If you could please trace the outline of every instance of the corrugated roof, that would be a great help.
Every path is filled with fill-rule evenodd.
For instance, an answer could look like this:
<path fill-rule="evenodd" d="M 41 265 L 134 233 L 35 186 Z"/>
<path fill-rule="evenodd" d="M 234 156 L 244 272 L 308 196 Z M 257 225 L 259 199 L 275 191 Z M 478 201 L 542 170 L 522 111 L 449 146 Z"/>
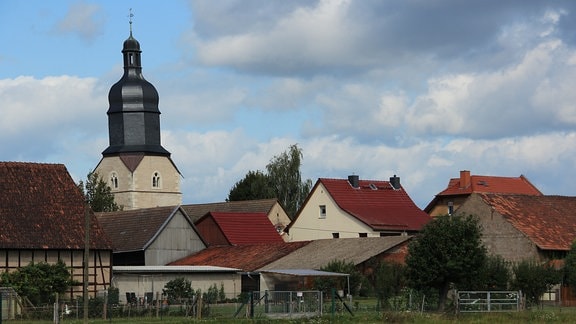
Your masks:
<path fill-rule="evenodd" d="M 353 188 L 347 179 L 332 179 L 320 178 L 315 185 L 313 191 L 321 184 L 325 187 L 328 192 L 337 205 L 344 211 L 376 230 L 418 231 L 431 219 L 430 216 L 420 209 L 412 200 L 403 188 L 394 189 L 388 181 L 370 180 L 359 180 L 359 188 Z"/>
<path fill-rule="evenodd" d="M 502 194 L 479 194 L 484 201 L 494 208 L 494 210 L 503 216 L 515 227 L 525 235 L 541 249 L 546 250 L 555 250 L 568 251 L 576 238 L 576 197 L 556 196 L 545 196 Z"/>
<path fill-rule="evenodd" d="M 235 212 L 258 213 L 264 213 L 269 214 L 271 210 L 277 202 L 277 199 L 262 199 L 260 200 L 232 201 L 230 202 L 220 202 L 200 204 L 187 204 L 181 206 L 194 223 L 209 212 Z"/>
<path fill-rule="evenodd" d="M 0 218 L 0 248 L 7 249 L 83 249 L 85 237 L 85 211 L 86 205 L 82 194 L 70 176 L 65 166 L 61 164 L 51 164 L 12 162 L 0 162 Z M 112 250 L 111 245 L 90 209 L 91 226 L 90 237 L 90 245 L 92 249 L 99 249 Z"/>
<path fill-rule="evenodd" d="M 310 243 L 310 241 L 299 241 L 301 242 L 256 244 L 231 246 L 212 246 L 186 257 L 169 264 L 171 265 L 207 265 L 242 269 L 244 271 L 253 271 Z"/>
<path fill-rule="evenodd" d="M 328 276 L 349 276 L 349 274 L 343 273 L 331 272 L 309 269 L 277 269 L 273 270 L 267 270 L 262 272 L 274 273 L 286 275 L 297 276 L 313 276 L 317 277 Z"/>
<path fill-rule="evenodd" d="M 215 222 L 222 233 L 231 245 L 264 243 L 283 242 L 282 238 L 268 218 L 267 213 L 252 213 L 230 212 L 210 212 L 195 223 L 199 224 L 207 218 L 211 217 Z M 204 228 L 199 225 L 198 228 L 202 235 Z"/>
<path fill-rule="evenodd" d="M 412 236 L 390 236 L 386 237 L 348 238 L 315 240 L 295 251 L 275 261 L 262 266 L 259 270 L 288 269 L 300 269 L 304 267 L 311 269 L 320 269 L 334 260 L 342 260 L 346 262 L 351 262 L 357 265 L 362 263 L 373 257 L 381 254 L 411 239 Z"/>
<path fill-rule="evenodd" d="M 146 208 L 126 211 L 122 211 L 101 213 L 95 213 L 106 234 L 112 242 L 115 252 L 123 252 L 144 250 L 151 241 L 173 216 L 179 208 L 176 206 L 167 206 L 163 207 Z"/>

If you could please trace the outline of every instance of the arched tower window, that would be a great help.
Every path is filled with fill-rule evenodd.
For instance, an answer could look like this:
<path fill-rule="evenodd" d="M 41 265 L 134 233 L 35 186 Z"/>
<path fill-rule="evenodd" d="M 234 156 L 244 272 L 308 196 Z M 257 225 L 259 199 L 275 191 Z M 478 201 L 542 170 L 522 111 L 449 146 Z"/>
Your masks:
<path fill-rule="evenodd" d="M 118 177 L 116 173 L 117 172 L 112 172 L 110 176 L 110 188 L 114 189 L 118 189 Z"/>
<path fill-rule="evenodd" d="M 152 178 L 152 188 L 157 188 L 157 189 L 161 188 L 161 178 L 159 172 L 155 171 Z"/>

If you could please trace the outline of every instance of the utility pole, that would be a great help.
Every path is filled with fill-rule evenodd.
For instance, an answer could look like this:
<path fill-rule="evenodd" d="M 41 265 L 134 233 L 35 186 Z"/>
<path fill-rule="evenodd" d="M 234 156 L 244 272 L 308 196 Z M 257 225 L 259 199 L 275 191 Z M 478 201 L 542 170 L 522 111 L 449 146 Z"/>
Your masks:
<path fill-rule="evenodd" d="M 89 265 L 88 267 L 89 257 L 90 221 L 90 208 L 88 203 L 85 203 L 85 244 L 84 248 L 83 269 L 83 322 L 88 324 L 88 312 L 89 300 L 88 291 L 89 275 L 88 277 Z"/>

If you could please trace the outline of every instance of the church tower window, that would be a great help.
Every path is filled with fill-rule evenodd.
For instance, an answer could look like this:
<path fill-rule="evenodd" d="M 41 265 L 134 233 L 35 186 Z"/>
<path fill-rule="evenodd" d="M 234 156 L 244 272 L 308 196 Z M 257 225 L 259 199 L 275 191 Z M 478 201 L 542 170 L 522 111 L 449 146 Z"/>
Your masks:
<path fill-rule="evenodd" d="M 161 188 L 161 180 L 159 172 L 155 171 L 152 178 L 152 187 L 155 188 Z"/>
<path fill-rule="evenodd" d="M 113 189 L 117 189 L 118 187 L 118 177 L 116 173 L 117 172 L 112 172 L 110 178 L 110 187 Z"/>

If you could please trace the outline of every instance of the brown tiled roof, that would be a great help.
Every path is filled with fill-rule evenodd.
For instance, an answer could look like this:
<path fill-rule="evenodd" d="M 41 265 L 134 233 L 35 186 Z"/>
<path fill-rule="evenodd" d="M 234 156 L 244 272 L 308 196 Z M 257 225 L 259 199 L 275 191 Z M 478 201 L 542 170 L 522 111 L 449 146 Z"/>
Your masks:
<path fill-rule="evenodd" d="M 262 267 L 258 270 L 287 269 L 314 269 L 318 270 L 327 265 L 334 260 L 341 260 L 347 262 L 351 262 L 357 265 L 368 260 L 372 257 L 379 255 L 411 239 L 413 236 L 388 236 L 385 237 L 347 238 L 314 240 L 305 246 L 283 257 Z"/>
<path fill-rule="evenodd" d="M 236 268 L 246 271 L 253 271 L 294 251 L 310 243 L 310 241 L 301 241 L 297 242 L 288 242 L 244 245 L 232 246 L 212 246 L 196 253 L 171 263 L 170 265 L 205 265 L 225 267 Z"/>
<path fill-rule="evenodd" d="M 7 249 L 83 249 L 85 237 L 85 211 L 86 205 L 82 194 L 70 176 L 65 166 L 61 164 L 51 164 L 12 162 L 0 162 L 0 248 Z M 90 209 L 90 245 L 92 249 L 101 249 L 108 250 L 112 248 L 96 218 Z"/>
<path fill-rule="evenodd" d="M 115 252 L 120 252 L 139 251 L 145 249 L 179 209 L 178 206 L 167 206 L 163 207 L 146 208 L 126 211 L 122 211 L 101 213 L 95 213 L 106 234 L 112 242 Z M 193 228 L 193 223 L 189 223 Z"/>
<path fill-rule="evenodd" d="M 570 250 L 571 244 L 576 238 L 576 197 L 554 196 L 517 195 L 509 194 L 479 194 L 486 203 L 493 207 L 495 211 L 502 215 L 516 228 L 525 235 L 541 249 L 548 250 L 559 250 L 566 251 Z"/>
<path fill-rule="evenodd" d="M 182 206 L 188 216 L 195 222 L 209 212 L 235 212 L 258 213 L 264 213 L 269 214 L 271 210 L 277 202 L 277 199 L 262 199 L 260 200 L 232 201 L 233 202 L 220 202 L 200 204 L 187 204 Z"/>
<path fill-rule="evenodd" d="M 509 193 L 515 194 L 538 195 L 543 195 L 526 177 L 522 175 L 518 177 L 483 176 L 483 175 L 470 175 L 470 182 L 465 185 L 462 183 L 461 178 L 451 178 L 447 188 L 438 194 L 439 196 L 460 195 L 467 195 L 474 192 L 479 193 L 500 193 L 504 194 Z"/>

